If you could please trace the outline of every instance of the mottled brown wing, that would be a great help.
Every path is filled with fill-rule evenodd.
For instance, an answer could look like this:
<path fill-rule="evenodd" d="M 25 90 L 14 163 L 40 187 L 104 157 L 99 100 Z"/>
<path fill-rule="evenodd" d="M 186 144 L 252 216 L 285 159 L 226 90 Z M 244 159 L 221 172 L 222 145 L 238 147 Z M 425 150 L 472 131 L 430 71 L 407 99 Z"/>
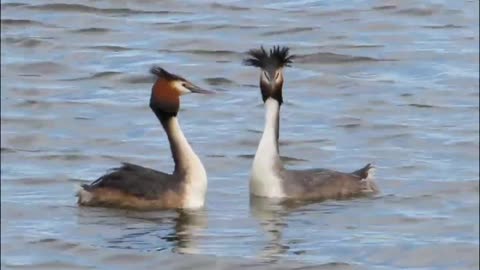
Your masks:
<path fill-rule="evenodd" d="M 158 195 L 168 190 L 175 191 L 180 187 L 171 174 L 168 174 L 144 167 L 128 163 L 123 163 L 121 167 L 115 168 L 108 173 L 102 176 L 95 181 L 88 185 L 83 186 L 84 189 L 90 191 L 99 188 L 109 188 L 118 190 L 138 197 L 142 197 L 146 199 L 154 199 L 158 197 Z"/>
<path fill-rule="evenodd" d="M 361 177 L 353 174 L 324 169 L 316 169 L 314 170 L 291 170 L 283 172 L 283 180 L 284 189 L 288 197 L 307 199 L 336 199 L 349 197 L 361 194 L 363 189 L 361 181 Z"/>

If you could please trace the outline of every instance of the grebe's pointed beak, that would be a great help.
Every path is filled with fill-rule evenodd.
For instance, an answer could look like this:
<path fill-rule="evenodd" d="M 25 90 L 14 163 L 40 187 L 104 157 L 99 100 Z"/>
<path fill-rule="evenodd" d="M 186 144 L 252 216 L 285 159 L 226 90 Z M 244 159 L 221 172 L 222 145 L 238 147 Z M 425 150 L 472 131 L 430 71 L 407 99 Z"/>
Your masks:
<path fill-rule="evenodd" d="M 185 87 L 193 93 L 204 94 L 214 94 L 215 92 L 213 91 L 204 89 L 191 83 L 187 83 L 186 82 Z"/>

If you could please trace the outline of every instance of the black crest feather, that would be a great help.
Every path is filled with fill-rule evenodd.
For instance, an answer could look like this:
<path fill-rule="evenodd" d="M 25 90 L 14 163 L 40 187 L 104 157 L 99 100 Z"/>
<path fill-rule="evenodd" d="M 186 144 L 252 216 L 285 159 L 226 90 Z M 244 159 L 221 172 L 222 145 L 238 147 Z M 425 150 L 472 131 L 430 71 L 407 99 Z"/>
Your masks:
<path fill-rule="evenodd" d="M 153 66 L 150 70 L 150 73 L 158 77 L 159 78 L 163 78 L 167 80 L 172 80 L 170 81 L 179 80 L 184 81 L 186 80 L 182 77 L 172 73 L 170 73 L 161 67 L 157 66 Z"/>
<path fill-rule="evenodd" d="M 286 66 L 290 66 L 295 55 L 289 55 L 289 48 L 285 47 L 275 46 L 269 50 L 269 52 L 266 51 L 262 45 L 259 49 L 252 49 L 247 52 L 248 56 L 250 56 L 242 61 L 245 65 L 263 68 L 270 66 L 277 68 Z"/>

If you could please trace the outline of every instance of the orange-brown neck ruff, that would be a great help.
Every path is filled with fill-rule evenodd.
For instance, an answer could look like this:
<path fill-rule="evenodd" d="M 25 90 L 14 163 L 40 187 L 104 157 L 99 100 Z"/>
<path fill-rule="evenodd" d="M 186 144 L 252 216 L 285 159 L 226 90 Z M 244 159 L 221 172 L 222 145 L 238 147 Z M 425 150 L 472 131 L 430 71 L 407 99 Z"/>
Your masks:
<path fill-rule="evenodd" d="M 151 108 L 160 119 L 160 117 L 164 118 L 164 116 L 176 116 L 178 112 L 180 104 L 179 94 L 177 90 L 173 88 L 172 82 L 164 79 L 160 78 L 155 83 L 152 88 L 150 103 Z"/>

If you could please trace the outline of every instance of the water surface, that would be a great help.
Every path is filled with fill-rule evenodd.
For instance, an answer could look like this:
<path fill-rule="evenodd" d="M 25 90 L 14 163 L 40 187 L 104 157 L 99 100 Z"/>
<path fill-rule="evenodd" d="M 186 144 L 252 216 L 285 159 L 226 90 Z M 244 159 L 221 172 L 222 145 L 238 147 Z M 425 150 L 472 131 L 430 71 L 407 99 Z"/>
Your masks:
<path fill-rule="evenodd" d="M 205 1 L 56 1 L 6 0 L 2 2 L 1 39 L 1 137 L 2 269 L 131 269 L 163 266 L 167 269 L 197 268 L 247 269 L 308 267 L 324 269 L 479 269 L 479 98 L 478 1 Z M 168 171 L 173 167 L 165 134 L 147 106 L 152 79 L 147 72 L 152 64 L 158 64 L 200 85 L 218 91 L 214 96 L 189 96 L 182 99 L 181 124 L 189 140 L 204 162 L 209 175 L 209 188 L 205 211 L 190 213 L 172 211 L 147 213 L 119 210 L 80 208 L 75 203 L 72 178 L 92 180 L 123 161 Z M 287 45 L 298 57 L 293 67 L 285 70 L 284 99 L 281 118 L 281 152 L 290 168 L 327 167 L 350 172 L 371 161 L 377 165 L 377 180 L 382 192 L 379 196 L 345 201 L 331 201 L 294 207 L 284 207 L 264 201 L 250 201 L 248 194 L 249 169 L 263 126 L 263 109 L 258 87 L 259 70 L 240 65 L 245 51 L 263 45 Z"/>

